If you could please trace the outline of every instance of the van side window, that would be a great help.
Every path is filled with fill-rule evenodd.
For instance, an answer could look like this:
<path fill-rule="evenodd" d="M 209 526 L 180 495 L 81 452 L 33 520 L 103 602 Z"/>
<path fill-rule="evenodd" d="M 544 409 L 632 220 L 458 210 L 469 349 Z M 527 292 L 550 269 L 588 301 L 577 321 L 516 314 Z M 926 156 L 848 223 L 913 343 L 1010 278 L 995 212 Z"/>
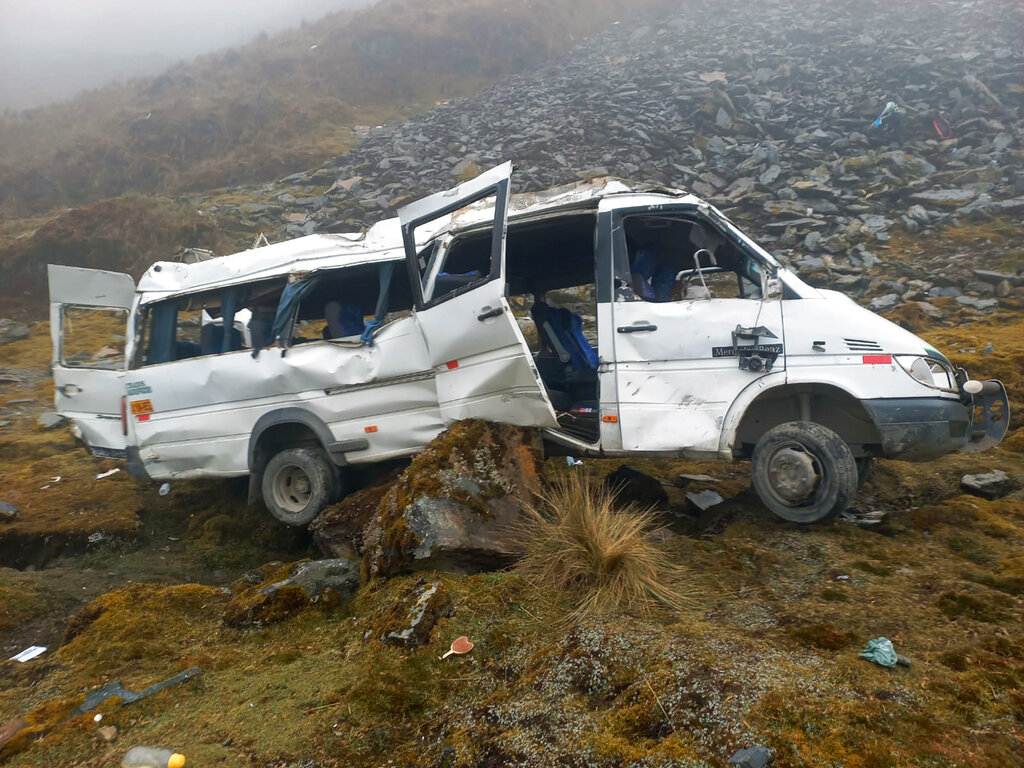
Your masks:
<path fill-rule="evenodd" d="M 148 366 L 203 356 L 221 354 L 265 346 L 271 343 L 270 330 L 284 283 L 283 278 L 171 298 L 144 307 L 140 314 L 139 341 L 133 367 Z"/>
<path fill-rule="evenodd" d="M 652 215 L 639 215 L 626 218 L 624 228 L 627 259 L 618 261 L 620 293 L 628 294 L 623 298 L 653 302 L 688 301 L 715 298 L 760 298 L 760 267 L 718 231 L 701 222 L 684 218 Z"/>
<path fill-rule="evenodd" d="M 399 261 L 388 264 L 363 264 L 315 273 L 306 278 L 310 285 L 303 292 L 294 319 L 288 343 L 294 345 L 324 340 L 358 343 L 366 330 L 410 314 L 412 306 L 412 296 L 407 272 Z"/>

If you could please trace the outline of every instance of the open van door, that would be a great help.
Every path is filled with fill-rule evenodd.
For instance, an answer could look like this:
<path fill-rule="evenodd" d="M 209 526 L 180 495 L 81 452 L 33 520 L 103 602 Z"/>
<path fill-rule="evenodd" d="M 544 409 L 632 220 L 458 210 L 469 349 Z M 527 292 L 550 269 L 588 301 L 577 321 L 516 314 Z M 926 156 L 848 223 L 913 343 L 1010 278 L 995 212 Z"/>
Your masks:
<path fill-rule="evenodd" d="M 505 249 L 511 166 L 508 162 L 446 192 L 435 194 L 402 208 L 399 213 L 408 268 L 415 299 L 417 321 L 424 335 L 435 374 L 441 416 L 446 423 L 469 417 L 526 426 L 557 427 L 557 421 L 529 349 L 505 296 Z M 417 232 L 422 227 L 432 239 L 421 249 L 417 250 Z M 493 218 L 484 214 L 493 203 Z M 479 217 L 479 227 L 469 224 Z M 462 224 L 462 231 L 451 231 Z"/>
<path fill-rule="evenodd" d="M 77 432 L 94 455 L 119 457 L 124 455 L 126 444 L 123 432 L 121 411 L 125 372 L 125 339 L 128 311 L 135 295 L 135 284 L 128 274 L 48 264 L 52 358 L 56 410 L 74 423 Z"/>

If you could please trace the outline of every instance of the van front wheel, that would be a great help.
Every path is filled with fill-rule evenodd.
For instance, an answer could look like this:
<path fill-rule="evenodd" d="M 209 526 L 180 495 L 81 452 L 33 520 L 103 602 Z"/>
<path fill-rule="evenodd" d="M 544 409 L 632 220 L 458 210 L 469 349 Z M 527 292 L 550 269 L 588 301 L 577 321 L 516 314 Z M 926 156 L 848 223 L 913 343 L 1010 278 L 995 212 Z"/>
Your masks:
<path fill-rule="evenodd" d="M 858 488 L 858 470 L 856 462 L 848 446 L 835 432 L 819 424 L 799 421 L 781 424 L 768 431 L 757 441 L 752 456 L 752 478 L 755 489 L 762 502 L 779 517 L 795 523 L 813 523 L 846 510 L 856 495 Z"/>
<path fill-rule="evenodd" d="M 295 526 L 307 525 L 329 504 L 335 499 L 337 491 L 335 473 L 322 451 L 308 448 L 290 448 L 277 453 L 267 464 L 262 477 L 262 495 L 267 508 L 276 519 L 288 525 Z"/>

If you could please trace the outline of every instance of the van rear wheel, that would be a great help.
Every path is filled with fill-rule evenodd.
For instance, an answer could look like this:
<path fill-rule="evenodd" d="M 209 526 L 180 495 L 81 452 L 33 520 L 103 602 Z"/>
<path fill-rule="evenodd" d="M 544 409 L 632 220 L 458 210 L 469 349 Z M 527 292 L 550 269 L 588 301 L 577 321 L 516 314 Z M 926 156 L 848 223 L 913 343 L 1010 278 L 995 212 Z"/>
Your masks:
<path fill-rule="evenodd" d="M 322 450 L 307 448 L 290 448 L 277 453 L 267 464 L 262 477 L 262 495 L 267 508 L 276 519 L 288 525 L 295 526 L 307 525 L 329 504 L 336 499 L 338 485 L 335 472 Z"/>
<path fill-rule="evenodd" d="M 799 421 L 781 424 L 768 431 L 757 441 L 752 456 L 752 478 L 755 489 L 763 503 L 778 516 L 791 522 L 807 524 L 819 521 L 846 510 L 856 495 L 858 488 L 858 470 L 856 462 L 848 446 L 834 431 L 816 423 Z"/>

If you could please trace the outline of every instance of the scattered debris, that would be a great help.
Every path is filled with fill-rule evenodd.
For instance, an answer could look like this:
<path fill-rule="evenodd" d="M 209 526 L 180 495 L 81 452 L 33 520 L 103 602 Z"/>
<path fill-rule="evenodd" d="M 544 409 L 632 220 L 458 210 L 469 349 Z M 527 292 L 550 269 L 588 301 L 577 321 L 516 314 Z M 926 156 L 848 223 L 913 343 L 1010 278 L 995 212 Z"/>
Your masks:
<path fill-rule="evenodd" d="M 57 484 L 61 482 L 62 478 L 61 476 L 54 476 L 49 479 L 48 483 L 40 488 L 40 490 L 44 490 L 49 489 L 53 485 Z"/>
<path fill-rule="evenodd" d="M 100 473 L 96 475 L 95 479 L 97 480 L 105 478 L 117 473 L 121 471 L 120 468 L 114 468 L 104 472 Z"/>
<path fill-rule="evenodd" d="M 760 746 L 738 749 L 728 760 L 728 764 L 742 768 L 764 768 L 771 764 L 773 755 L 770 749 Z"/>
<path fill-rule="evenodd" d="M 864 511 L 851 509 L 845 511 L 839 515 L 838 520 L 860 526 L 873 526 L 881 523 L 888 513 L 888 510 L 868 510 Z"/>
<path fill-rule="evenodd" d="M 38 657 L 48 650 L 46 646 L 31 646 L 13 656 L 8 660 L 17 661 L 23 663 Z"/>
<path fill-rule="evenodd" d="M 1005 472 L 1001 470 L 994 470 L 989 473 L 964 475 L 961 479 L 961 488 L 967 493 L 990 500 L 996 499 L 1006 495 L 1014 488 L 1015 484 L 1012 478 Z"/>
<path fill-rule="evenodd" d="M 579 466 L 583 464 L 582 460 L 576 459 L 571 456 L 566 456 L 566 461 L 568 466 Z"/>
<path fill-rule="evenodd" d="M 891 668 L 896 666 L 899 662 L 900 657 L 896 653 L 891 641 L 883 636 L 869 641 L 864 651 L 859 654 L 860 657 L 866 659 L 886 668 Z"/>
<path fill-rule="evenodd" d="M 723 502 L 724 498 L 717 492 L 710 490 L 704 490 L 697 493 L 686 493 L 686 499 L 703 513 L 712 507 Z"/>
<path fill-rule="evenodd" d="M 173 750 L 156 748 L 145 746 L 137 746 L 130 749 L 121 760 L 121 768 L 183 768 L 187 762 L 184 755 Z"/>
<path fill-rule="evenodd" d="M 192 667 L 167 679 L 150 686 L 139 692 L 134 692 L 124 689 L 120 680 L 111 682 L 87 694 L 83 703 L 71 711 L 70 716 L 78 716 L 91 711 L 107 700 L 113 697 L 119 697 L 123 704 L 128 704 L 149 696 L 173 685 L 182 683 L 200 676 L 202 672 L 201 667 Z"/>
<path fill-rule="evenodd" d="M 442 660 L 453 654 L 462 655 L 471 651 L 474 647 L 474 643 L 469 640 L 467 636 L 460 636 L 453 641 L 449 650 L 439 658 Z"/>
<path fill-rule="evenodd" d="M 169 494 L 171 489 L 170 483 L 164 482 L 159 488 L 158 492 L 160 496 L 165 496 Z"/>

